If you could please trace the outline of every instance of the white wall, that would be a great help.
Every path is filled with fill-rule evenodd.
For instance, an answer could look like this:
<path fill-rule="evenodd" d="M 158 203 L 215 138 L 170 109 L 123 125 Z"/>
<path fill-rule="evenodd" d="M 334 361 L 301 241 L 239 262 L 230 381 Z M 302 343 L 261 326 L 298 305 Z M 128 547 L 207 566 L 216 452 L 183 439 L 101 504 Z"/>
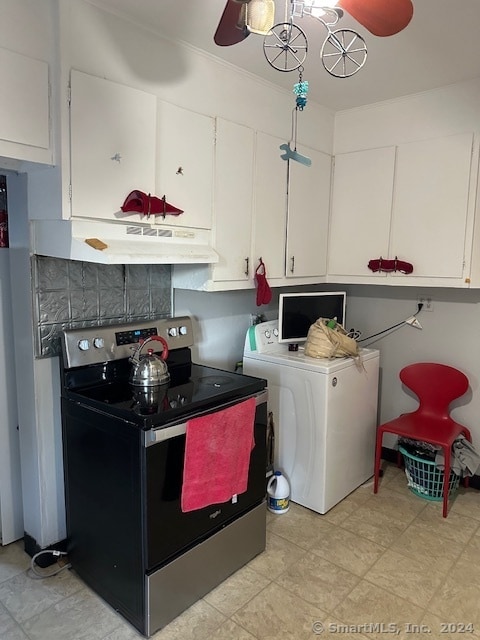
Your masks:
<path fill-rule="evenodd" d="M 314 287 L 298 287 L 297 290 L 345 290 L 347 294 L 347 329 L 354 328 L 362 332 L 362 340 L 404 320 L 417 311 L 417 297 L 420 293 L 432 298 L 433 312 L 421 311 L 418 317 L 423 329 L 419 330 L 408 326 L 403 326 L 380 337 L 365 341 L 364 346 L 370 345 L 380 350 L 379 422 L 384 422 L 417 406 L 415 398 L 404 390 L 398 378 L 401 367 L 418 361 L 440 362 L 458 368 L 466 374 L 471 384 L 466 396 L 452 404 L 454 418 L 471 429 L 475 445 L 480 452 L 480 381 L 480 291 L 459 289 L 394 287 L 367 285 L 329 285 Z M 278 318 L 278 293 L 295 289 L 276 289 L 269 306 L 256 307 L 255 292 L 230 292 L 212 293 L 175 290 L 174 313 L 192 315 L 194 319 L 195 346 L 193 355 L 196 362 L 233 370 L 236 361 L 241 358 L 251 313 L 264 313 L 267 319 Z M 385 446 L 394 447 L 395 438 L 386 435 L 384 442 Z"/>
<path fill-rule="evenodd" d="M 480 398 L 478 392 L 478 366 L 480 347 L 478 332 L 480 295 L 476 290 L 462 291 L 451 289 L 430 289 L 435 311 L 421 314 L 420 320 L 424 328 L 422 332 L 404 328 L 391 336 L 380 341 L 382 373 L 380 403 L 380 419 L 384 421 L 396 416 L 414 403 L 402 390 L 398 382 L 398 373 L 405 364 L 421 360 L 439 361 L 459 368 L 470 378 L 471 390 L 459 402 L 453 416 L 469 425 L 480 451 L 480 424 L 476 418 L 480 413 Z M 334 154 L 450 135 L 463 132 L 473 132 L 477 137 L 480 130 L 480 78 L 404 98 L 337 113 L 335 123 Z M 352 321 L 364 326 L 370 332 L 404 317 L 404 302 L 410 300 L 408 316 L 416 309 L 416 294 L 426 292 L 424 288 L 420 291 L 393 291 L 386 286 L 351 287 L 350 309 Z M 478 267 L 473 254 L 472 279 L 476 280 Z M 432 228 L 432 242 L 435 242 L 435 229 Z"/>

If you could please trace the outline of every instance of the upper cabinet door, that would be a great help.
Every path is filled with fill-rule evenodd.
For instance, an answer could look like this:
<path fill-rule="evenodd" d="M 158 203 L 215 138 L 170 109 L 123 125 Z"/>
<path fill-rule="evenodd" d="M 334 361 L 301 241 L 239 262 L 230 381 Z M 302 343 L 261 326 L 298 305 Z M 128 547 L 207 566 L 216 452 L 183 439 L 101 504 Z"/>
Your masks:
<path fill-rule="evenodd" d="M 385 277 L 383 273 L 373 274 L 368 268 L 368 262 L 372 259 L 389 258 L 389 239 L 394 178 L 395 158 L 395 146 L 335 155 L 329 243 L 328 274 L 333 275 L 352 276 L 363 275 Z"/>
<path fill-rule="evenodd" d="M 289 162 L 286 273 L 288 278 L 297 278 L 315 276 L 322 276 L 326 274 L 328 225 L 330 194 L 331 170 L 331 156 L 322 152 L 307 148 L 304 154 L 311 158 L 312 163 L 310 167 L 291 160 Z"/>
<path fill-rule="evenodd" d="M 157 143 L 156 192 L 159 197 L 165 196 L 168 202 L 184 211 L 181 215 L 167 218 L 168 224 L 198 228 L 211 229 L 212 223 L 215 124 L 214 119 L 164 102 L 158 102 Z"/>
<path fill-rule="evenodd" d="M 268 280 L 284 278 L 285 270 L 286 215 L 287 209 L 287 162 L 280 157 L 282 152 L 278 147 L 285 141 L 264 133 L 257 132 L 255 150 L 254 203 L 254 245 L 253 252 L 254 268 L 258 265 L 259 258 L 263 259 L 266 267 Z"/>
<path fill-rule="evenodd" d="M 400 256 L 414 265 L 414 277 L 463 278 L 471 162 L 473 143 L 473 133 L 468 133 L 399 145 L 397 153 L 390 257 Z"/>
<path fill-rule="evenodd" d="M 155 194 L 156 96 L 139 90 L 72 70 L 71 75 L 71 171 L 72 215 L 103 219 L 126 219 L 134 221 L 144 220 L 145 216 L 138 214 L 125 215 L 119 210 L 127 195 L 134 190 Z"/>
<path fill-rule="evenodd" d="M 49 114 L 49 81 L 48 64 L 4 49 L 0 49 L 0 73 L 2 80 L 2 98 L 0 102 L 0 155 L 23 160 L 31 160 L 41 162 L 51 162 L 51 156 L 44 153 L 50 149 Z"/>
<path fill-rule="evenodd" d="M 213 281 L 253 281 L 253 267 L 251 259 L 253 204 L 253 169 L 254 147 L 254 131 L 245 126 L 218 118 L 216 133 L 214 211 L 214 239 L 215 248 L 219 255 L 219 263 L 213 266 Z"/>

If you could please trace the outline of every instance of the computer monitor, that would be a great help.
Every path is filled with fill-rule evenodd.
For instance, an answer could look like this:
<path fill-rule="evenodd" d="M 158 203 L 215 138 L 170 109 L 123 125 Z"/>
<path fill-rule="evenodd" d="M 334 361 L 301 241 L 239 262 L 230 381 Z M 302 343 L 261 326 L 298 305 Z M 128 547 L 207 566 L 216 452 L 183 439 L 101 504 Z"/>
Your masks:
<path fill-rule="evenodd" d="M 293 293 L 279 294 L 279 343 L 301 343 L 306 341 L 309 328 L 318 318 L 336 319 L 338 323 L 345 325 L 346 297 L 346 292 L 311 292 L 307 293 Z"/>

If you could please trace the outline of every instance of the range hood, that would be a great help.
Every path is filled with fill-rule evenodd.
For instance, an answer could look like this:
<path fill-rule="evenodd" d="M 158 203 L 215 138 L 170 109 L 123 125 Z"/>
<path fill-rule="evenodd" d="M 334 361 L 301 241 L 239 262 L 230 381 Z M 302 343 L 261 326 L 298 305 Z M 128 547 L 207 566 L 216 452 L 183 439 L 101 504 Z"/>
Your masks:
<path fill-rule="evenodd" d="M 210 230 L 162 226 L 136 223 L 112 222 L 79 218 L 68 220 L 31 220 L 31 244 L 34 254 L 74 260 L 106 264 L 209 264 L 218 262 L 218 255 L 210 245 Z"/>

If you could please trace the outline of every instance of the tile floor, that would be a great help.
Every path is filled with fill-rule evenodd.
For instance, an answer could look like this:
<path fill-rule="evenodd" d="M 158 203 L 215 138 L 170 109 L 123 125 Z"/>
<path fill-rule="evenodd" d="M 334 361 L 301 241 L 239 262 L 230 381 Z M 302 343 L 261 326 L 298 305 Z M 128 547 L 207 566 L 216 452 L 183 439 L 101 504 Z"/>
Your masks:
<path fill-rule="evenodd" d="M 409 638 L 480 638 L 480 491 L 460 489 L 446 520 L 441 517 L 441 505 L 414 496 L 407 488 L 404 473 L 389 463 L 386 467 L 379 494 L 373 496 L 371 483 L 366 483 L 323 517 L 293 503 L 288 513 L 268 516 L 267 550 L 154 636 L 154 640 L 261 640 L 331 638 L 357 639 L 390 637 Z M 22 542 L 0 548 L 0 640 L 139 640 L 140 635 L 68 570 L 48 579 L 36 579 L 29 569 L 30 559 L 23 551 Z"/>

